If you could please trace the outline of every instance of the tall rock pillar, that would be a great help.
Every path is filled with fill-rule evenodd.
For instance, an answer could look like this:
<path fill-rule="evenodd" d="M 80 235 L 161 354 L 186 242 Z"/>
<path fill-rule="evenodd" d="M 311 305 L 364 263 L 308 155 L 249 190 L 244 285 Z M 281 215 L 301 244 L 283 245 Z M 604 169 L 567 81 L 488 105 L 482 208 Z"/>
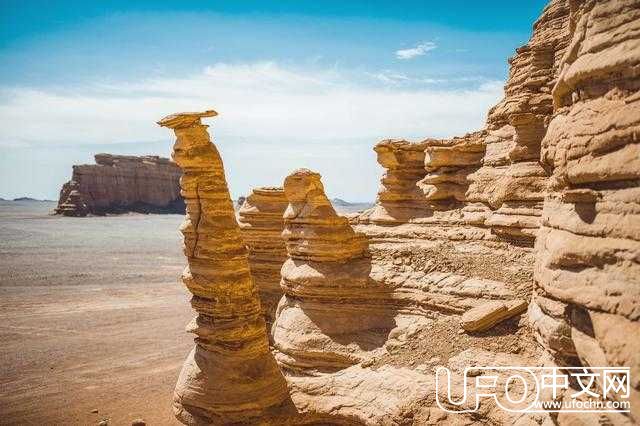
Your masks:
<path fill-rule="evenodd" d="M 181 279 L 193 295 L 191 303 L 197 314 L 187 330 L 195 334 L 195 347 L 187 357 L 177 383 L 174 395 L 174 413 L 179 420 L 186 424 L 255 424 L 270 424 L 268 420 L 282 418 L 291 406 L 285 381 L 269 351 L 267 334 L 256 287 L 250 274 L 247 250 L 240 234 L 224 173 L 222 160 L 207 131 L 207 126 L 201 123 L 201 118 L 218 115 L 214 110 L 200 113 L 184 113 L 167 116 L 158 122 L 160 126 L 172 128 L 177 137 L 173 150 L 173 159 L 182 168 L 181 193 L 186 203 L 186 217 L 181 229 L 184 236 L 184 251 L 188 264 Z"/>

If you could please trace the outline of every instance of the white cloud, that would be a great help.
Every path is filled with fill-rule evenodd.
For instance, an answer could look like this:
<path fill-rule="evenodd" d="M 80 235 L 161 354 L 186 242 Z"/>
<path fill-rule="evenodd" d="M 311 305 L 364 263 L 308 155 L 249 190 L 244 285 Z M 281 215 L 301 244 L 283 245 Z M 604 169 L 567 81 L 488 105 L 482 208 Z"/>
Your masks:
<path fill-rule="evenodd" d="M 172 133 L 155 125 L 157 120 L 170 113 L 215 108 L 221 115 L 209 121 L 210 130 L 224 157 L 228 180 L 234 195 L 244 194 L 255 185 L 279 185 L 286 174 L 297 167 L 307 167 L 321 172 L 328 193 L 350 200 L 374 200 L 380 174 L 372 148 L 382 138 L 404 138 L 412 140 L 459 135 L 482 127 L 489 107 L 497 102 L 502 93 L 502 83 L 486 81 L 474 89 L 443 89 L 438 85 L 426 84 L 417 88 L 402 84 L 389 84 L 359 73 L 340 73 L 335 70 L 298 70 L 268 62 L 251 64 L 215 64 L 197 74 L 186 77 L 44 89 L 24 88 L 0 88 L 0 195 L 46 194 L 53 199 L 74 164 L 87 161 L 92 150 L 121 153 L 125 143 L 141 153 L 167 155 L 173 139 Z M 57 159 L 36 166 L 35 157 Z M 159 146 L 159 152 L 149 152 L 139 146 Z M 402 81 L 405 76 L 392 74 L 391 79 Z M 21 162 L 7 160 L 2 164 L 3 158 L 19 158 Z M 117 143 L 112 151 L 104 145 Z"/>
<path fill-rule="evenodd" d="M 428 52 L 437 48 L 437 44 L 433 42 L 423 42 L 412 48 L 398 50 L 395 52 L 397 59 L 405 60 L 412 59 L 418 56 L 423 56 Z"/>
<path fill-rule="evenodd" d="M 278 141 L 309 139 L 326 141 L 351 138 L 370 140 L 371 144 L 384 137 L 399 137 L 416 138 L 454 135 L 482 127 L 487 109 L 501 97 L 501 83 L 486 82 L 475 90 L 439 90 L 427 88 L 411 89 L 386 85 L 372 87 L 334 71 L 300 71 L 268 62 L 242 65 L 216 64 L 190 77 L 155 79 L 111 85 L 102 84 L 54 89 L 5 88 L 0 91 L 0 145 L 32 144 L 74 144 L 151 141 L 164 139 L 168 132 L 155 126 L 155 121 L 169 113 L 214 108 L 221 114 L 214 121 L 214 133 L 221 136 Z M 392 81 L 401 81 L 405 76 L 395 75 L 386 78 Z"/>
<path fill-rule="evenodd" d="M 369 76 L 381 82 L 392 85 L 407 84 L 433 84 L 446 83 L 449 81 L 446 79 L 438 79 L 426 77 L 410 77 L 404 74 L 399 73 L 390 71 L 384 71 L 376 73 L 370 73 Z"/>

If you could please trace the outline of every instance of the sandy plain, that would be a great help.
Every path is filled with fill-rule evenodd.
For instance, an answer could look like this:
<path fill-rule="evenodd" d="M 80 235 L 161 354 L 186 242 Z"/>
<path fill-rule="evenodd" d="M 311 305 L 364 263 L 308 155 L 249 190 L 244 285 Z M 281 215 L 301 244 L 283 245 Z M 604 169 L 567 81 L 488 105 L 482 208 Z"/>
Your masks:
<path fill-rule="evenodd" d="M 110 425 L 130 425 L 134 419 L 143 419 L 150 425 L 176 425 L 171 410 L 172 391 L 183 361 L 193 344 L 192 336 L 183 331 L 193 314 L 189 304 L 189 294 L 177 278 L 186 264 L 181 251 L 181 235 L 178 230 L 184 216 L 135 214 L 100 217 L 72 218 L 49 215 L 56 203 L 27 201 L 15 202 L 0 201 L 0 424 L 97 424 L 106 419 Z M 343 212 L 355 211 L 369 206 L 336 207 Z"/>
<path fill-rule="evenodd" d="M 112 425 L 130 425 L 133 420 L 141 418 L 151 425 L 177 424 L 171 413 L 172 390 L 184 358 L 193 344 L 192 337 L 183 331 L 192 314 L 187 293 L 177 279 L 184 265 L 178 228 L 182 220 L 180 215 L 132 215 L 80 218 L 69 218 L 49 215 L 55 203 L 37 202 L 0 202 L 0 424 L 97 424 L 107 418 Z"/>

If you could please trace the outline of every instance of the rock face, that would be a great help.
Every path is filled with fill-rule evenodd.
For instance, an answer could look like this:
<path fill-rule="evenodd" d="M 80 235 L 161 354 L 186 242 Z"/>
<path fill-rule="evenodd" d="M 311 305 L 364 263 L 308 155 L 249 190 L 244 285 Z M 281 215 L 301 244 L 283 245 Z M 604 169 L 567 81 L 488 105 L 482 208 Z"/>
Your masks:
<path fill-rule="evenodd" d="M 285 381 L 269 351 L 268 339 L 257 290 L 250 273 L 247 249 L 243 241 L 227 186 L 221 159 L 216 148 L 210 141 L 206 125 L 201 124 L 200 118 L 217 115 L 213 110 L 202 113 L 187 113 L 171 115 L 160 120 L 157 124 L 173 129 L 177 138 L 173 151 L 173 158 L 184 172 L 180 182 L 187 209 L 187 215 L 181 229 L 184 236 L 184 251 L 188 264 L 181 278 L 193 296 L 191 303 L 198 315 L 187 329 L 195 335 L 196 346 L 186 359 L 175 390 L 174 399 L 174 411 L 177 418 L 185 424 L 227 424 L 239 422 L 251 423 L 270 418 L 281 418 L 289 405 L 289 398 Z"/>
<path fill-rule="evenodd" d="M 576 356 L 582 365 L 626 366 L 631 368 L 631 409 L 633 418 L 640 421 L 640 340 L 628 336 L 640 336 L 640 5 L 639 1 L 589 1 L 572 3 L 570 18 L 573 36 L 559 67 L 560 72 L 552 94 L 555 113 L 542 142 L 542 161 L 552 170 L 549 191 L 543 205 L 542 226 L 537 237 L 535 277 L 538 285 L 537 317 L 540 324 L 559 323 L 563 327 L 540 327 L 540 338 L 560 362 Z M 566 346 L 555 344 L 560 333 Z"/>
<path fill-rule="evenodd" d="M 288 203 L 283 189 L 275 187 L 261 187 L 254 189 L 250 195 L 245 199 L 238 213 L 238 220 L 243 238 L 248 248 L 251 274 L 259 290 L 261 303 L 268 330 L 275 318 L 276 307 L 283 293 L 280 287 L 280 270 L 287 257 L 285 243 L 281 236 L 284 224 L 283 216 Z"/>
<path fill-rule="evenodd" d="M 384 140 L 377 144 L 374 149 L 377 154 L 378 163 L 387 170 L 382 178 L 376 206 L 371 218 L 376 223 L 394 223 L 406 221 L 413 217 L 418 216 L 423 208 L 424 200 L 417 184 L 425 175 L 424 163 L 426 142 L 414 144 L 403 140 Z"/>
<path fill-rule="evenodd" d="M 55 213 L 69 216 L 85 216 L 89 214 L 124 213 L 129 211 L 148 213 L 169 213 L 184 214 L 184 201 L 180 196 L 179 181 L 181 174 L 179 167 L 168 159 L 155 156 L 134 157 L 105 154 L 97 154 L 95 157 L 96 165 L 82 165 L 74 166 L 71 180 L 63 185 Z"/>
<path fill-rule="evenodd" d="M 490 208 L 491 212 L 485 221 L 485 225 L 490 226 L 493 232 L 506 239 L 515 239 L 526 244 L 532 244 L 539 225 L 549 172 L 540 162 L 540 146 L 553 111 L 551 92 L 560 69 L 559 64 L 570 38 L 569 17 L 569 3 L 564 1 L 551 1 L 534 26 L 534 32 L 528 43 L 516 50 L 516 55 L 510 59 L 510 70 L 503 100 L 489 111 L 485 136 L 486 151 L 481 168 L 469 178 L 472 182 L 467 195 L 470 201 L 482 203 Z"/>
<path fill-rule="evenodd" d="M 396 358 L 396 354 L 402 359 L 415 348 L 416 342 L 442 327 L 459 326 L 458 315 L 494 299 L 505 310 L 492 324 L 523 312 L 526 302 L 514 303 L 515 293 L 502 283 L 479 278 L 472 279 L 449 273 L 413 271 L 386 254 L 389 248 L 376 241 L 371 247 L 365 235 L 354 230 L 345 218 L 338 216 L 325 195 L 319 174 L 301 168 L 289 175 L 284 181 L 284 190 L 289 203 L 285 215 L 284 238 L 286 242 L 288 258 L 282 268 L 282 287 L 284 292 L 272 330 L 276 358 L 288 382 L 293 402 L 301 414 L 332 414 L 329 424 L 338 424 L 346 418 L 350 423 L 376 425 L 427 424 L 448 421 L 448 414 L 427 400 L 436 388 L 434 377 L 427 369 L 415 370 Z M 494 416 L 493 421 L 507 423 L 516 421 L 509 414 Z M 459 335 L 455 327 L 442 343 Z M 435 354 L 434 345 L 428 342 L 425 350 Z M 516 364 L 525 360 L 504 356 Z M 533 417 L 520 415 L 524 420 L 533 421 Z M 368 368 L 377 363 L 379 368 Z"/>

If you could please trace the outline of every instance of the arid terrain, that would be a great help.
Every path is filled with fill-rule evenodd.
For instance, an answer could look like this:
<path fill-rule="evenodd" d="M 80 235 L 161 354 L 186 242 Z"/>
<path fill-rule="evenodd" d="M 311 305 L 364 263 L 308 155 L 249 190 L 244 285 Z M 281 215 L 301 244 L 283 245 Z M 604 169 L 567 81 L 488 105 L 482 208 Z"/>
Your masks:
<path fill-rule="evenodd" d="M 331 197 L 336 187 L 354 200 L 366 192 L 349 192 L 345 173 L 285 162 L 276 177 L 249 178 L 241 185 L 226 177 L 252 169 L 251 163 L 223 162 L 245 147 L 226 143 L 234 120 L 233 106 L 217 99 L 195 111 L 176 102 L 172 113 L 149 120 L 174 140 L 170 158 L 97 154 L 95 166 L 74 166 L 71 180 L 62 187 L 54 217 L 54 204 L 21 198 L 0 205 L 0 289 L 2 309 L 0 424 L 84 424 L 141 426 L 146 424 L 225 425 L 332 425 L 339 426 L 516 425 L 521 426 L 636 425 L 640 418 L 640 187 L 640 0 L 550 0 L 532 25 L 530 38 L 509 57 L 503 98 L 487 111 L 485 123 L 474 131 L 441 138 L 423 120 L 425 136 L 370 140 L 382 172 L 374 205 L 353 205 Z M 426 43 L 396 52 L 397 59 L 421 56 L 438 46 Z M 144 215 L 174 202 L 184 202 L 184 215 Z M 236 189 L 250 187 L 239 206 Z M 344 154 L 327 144 L 332 159 Z M 280 161 L 286 159 L 276 149 L 267 151 Z M 230 71 L 227 81 L 245 78 Z M 336 175 L 346 186 L 330 184 Z M 281 115 L 272 108 L 263 118 Z M 248 108 L 263 111 L 259 101 Z"/>
<path fill-rule="evenodd" d="M 181 365 L 192 344 L 191 337 L 183 330 L 192 315 L 186 291 L 176 279 L 183 267 L 178 227 L 182 219 L 181 215 L 130 215 L 105 217 L 71 218 L 48 215 L 56 203 L 26 202 L 1 202 L 0 211 L 0 300 L 1 307 L 0 424 L 95 424 L 106 418 L 113 424 L 128 424 L 139 417 L 151 424 L 175 424 L 171 411 L 172 392 Z"/>
<path fill-rule="evenodd" d="M 129 424 L 140 417 L 152 425 L 179 424 L 172 415 L 171 398 L 180 368 L 193 343 L 192 337 L 183 330 L 193 316 L 187 291 L 177 279 L 185 263 L 180 247 L 182 243 L 178 228 L 183 219 L 182 215 L 153 215 L 133 214 L 118 216 L 75 218 L 49 215 L 55 206 L 54 202 L 2 202 L 0 206 L 0 347 L 0 424 L 96 424 L 105 419 L 111 424 Z"/>

